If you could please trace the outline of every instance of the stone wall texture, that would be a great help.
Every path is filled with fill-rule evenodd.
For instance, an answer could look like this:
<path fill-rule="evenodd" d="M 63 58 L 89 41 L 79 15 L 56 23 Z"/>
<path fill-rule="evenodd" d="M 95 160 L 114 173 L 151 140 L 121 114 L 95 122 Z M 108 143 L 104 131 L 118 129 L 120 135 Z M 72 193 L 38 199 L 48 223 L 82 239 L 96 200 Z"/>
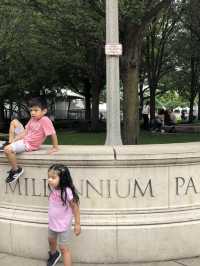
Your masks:
<path fill-rule="evenodd" d="M 150 261 L 183 258 L 200 255 L 200 238 L 198 237 L 200 229 L 200 143 L 194 143 L 158 145 L 119 146 L 60 146 L 59 153 L 52 155 L 47 154 L 48 146 L 43 146 L 41 150 L 35 152 L 25 153 L 17 156 L 19 164 L 26 170 L 16 183 L 7 186 L 5 180 L 9 166 L 3 153 L 0 154 L 0 234 L 1 238 L 0 245 L 0 252 L 15 254 L 21 256 L 35 258 L 46 258 L 48 249 L 47 236 L 47 209 L 48 201 L 47 168 L 54 163 L 63 163 L 69 167 L 80 197 L 82 234 L 76 238 L 72 232 L 70 244 L 74 261 L 88 263 L 129 263 L 139 261 Z"/>

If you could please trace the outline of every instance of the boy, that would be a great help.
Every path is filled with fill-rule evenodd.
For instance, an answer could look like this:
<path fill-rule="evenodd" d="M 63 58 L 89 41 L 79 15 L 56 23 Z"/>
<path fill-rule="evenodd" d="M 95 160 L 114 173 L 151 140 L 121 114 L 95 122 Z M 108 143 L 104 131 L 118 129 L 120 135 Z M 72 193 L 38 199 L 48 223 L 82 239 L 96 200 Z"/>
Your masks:
<path fill-rule="evenodd" d="M 16 154 L 21 153 L 27 151 L 34 151 L 39 149 L 41 145 L 45 140 L 47 136 L 51 136 L 52 143 L 53 147 L 49 151 L 48 153 L 51 154 L 58 151 L 58 142 L 56 133 L 53 125 L 50 119 L 45 115 L 47 112 L 47 104 L 45 100 L 39 97 L 36 97 L 31 100 L 29 105 L 30 109 L 31 118 L 27 124 L 24 131 L 16 137 L 12 143 L 4 147 L 4 151 L 12 168 L 11 169 L 7 178 L 6 177 L 6 182 L 11 183 L 15 181 L 22 175 L 24 171 L 21 167 L 17 165 Z"/>

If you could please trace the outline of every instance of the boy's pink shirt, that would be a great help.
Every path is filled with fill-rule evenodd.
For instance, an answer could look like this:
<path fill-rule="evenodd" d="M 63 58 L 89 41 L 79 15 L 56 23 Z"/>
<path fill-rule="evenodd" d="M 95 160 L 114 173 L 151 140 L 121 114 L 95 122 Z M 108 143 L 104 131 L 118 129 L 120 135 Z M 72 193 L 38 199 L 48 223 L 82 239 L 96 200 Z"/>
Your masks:
<path fill-rule="evenodd" d="M 34 118 L 31 118 L 27 124 L 26 127 L 27 133 L 23 139 L 24 142 L 28 151 L 38 150 L 43 142 L 45 141 L 46 137 L 52 135 L 56 134 L 54 127 L 51 121 L 47 116 L 43 116 L 42 118 L 38 120 Z"/>
<path fill-rule="evenodd" d="M 61 199 L 61 190 L 53 189 L 51 193 L 50 194 L 49 198 L 48 217 L 48 225 L 50 229 L 56 232 L 63 232 L 67 230 L 71 227 L 72 219 L 73 215 L 72 210 L 69 204 L 69 202 L 73 200 L 73 195 L 71 189 L 67 187 L 66 189 L 67 195 L 67 201 L 66 205 L 63 205 L 63 201 Z"/>

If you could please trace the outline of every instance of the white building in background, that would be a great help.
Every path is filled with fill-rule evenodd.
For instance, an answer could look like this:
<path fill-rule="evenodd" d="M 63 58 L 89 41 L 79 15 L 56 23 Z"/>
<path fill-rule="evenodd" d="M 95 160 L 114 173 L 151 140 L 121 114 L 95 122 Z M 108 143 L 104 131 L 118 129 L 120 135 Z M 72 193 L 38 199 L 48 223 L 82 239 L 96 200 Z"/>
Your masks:
<path fill-rule="evenodd" d="M 187 107 L 181 107 L 179 106 L 173 109 L 173 110 L 175 114 L 177 119 L 180 120 L 181 118 L 181 113 L 184 112 L 185 114 L 186 119 L 188 119 L 189 115 L 190 108 L 186 106 Z M 198 107 L 199 106 L 195 105 L 193 107 L 193 116 L 196 117 L 198 116 Z"/>
<path fill-rule="evenodd" d="M 85 119 L 85 97 L 78 93 L 76 93 L 68 89 L 62 89 L 61 91 L 61 95 L 58 96 L 55 102 L 54 111 L 54 118 L 57 119 Z M 104 120 L 106 119 L 107 106 L 106 103 L 100 103 L 99 106 L 99 119 Z"/>
<path fill-rule="evenodd" d="M 53 102 L 49 101 L 48 104 L 48 116 L 53 120 L 57 119 L 61 119 L 66 120 L 64 119 L 84 120 L 85 118 L 85 98 L 82 94 L 76 93 L 69 89 L 61 89 L 61 90 L 54 99 L 54 101 Z M 99 119 L 102 120 L 106 120 L 107 114 L 107 107 L 106 103 L 102 102 L 99 105 Z M 21 106 L 20 111 L 21 115 L 20 116 L 22 119 L 27 118 L 28 120 L 29 116 L 29 112 L 25 103 Z M 5 118 L 6 116 L 9 120 L 11 116 L 10 110 L 11 108 L 9 103 L 5 103 Z M 17 103 L 13 102 L 12 105 L 12 110 L 13 114 L 18 114 L 19 110 L 19 105 L 18 107 Z M 121 120 L 122 118 L 122 111 L 121 113 Z M 47 90 L 47 94 L 48 96 L 48 92 Z"/>
<path fill-rule="evenodd" d="M 84 119 L 85 115 L 85 97 L 80 94 L 74 92 L 68 89 L 62 89 L 61 91 L 61 95 L 58 96 L 55 101 L 54 110 L 54 118 L 57 119 Z"/>

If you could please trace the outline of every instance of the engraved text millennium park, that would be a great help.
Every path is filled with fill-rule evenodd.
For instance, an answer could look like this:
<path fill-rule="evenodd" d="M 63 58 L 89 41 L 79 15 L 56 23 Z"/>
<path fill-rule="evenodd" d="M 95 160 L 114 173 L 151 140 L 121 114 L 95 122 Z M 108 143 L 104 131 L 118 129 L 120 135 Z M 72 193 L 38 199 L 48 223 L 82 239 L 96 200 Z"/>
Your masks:
<path fill-rule="evenodd" d="M 89 199 L 94 197 L 98 197 L 107 199 L 116 197 L 119 198 L 130 198 L 148 197 L 153 198 L 159 195 L 159 191 L 156 191 L 154 187 L 154 183 L 151 178 L 147 178 L 142 180 L 133 178 L 123 180 L 113 179 L 101 179 L 96 181 L 91 178 L 89 179 L 80 179 L 76 184 L 79 195 L 83 198 Z M 46 197 L 48 197 L 49 193 L 49 187 L 48 189 L 47 179 L 31 178 L 25 178 L 11 185 L 5 184 L 5 194 L 15 194 L 21 196 Z M 192 193 L 196 194 L 200 192 L 200 190 L 195 181 L 192 177 L 183 178 L 185 177 L 174 177 L 174 183 L 175 187 L 174 192 L 177 196 L 186 195 Z"/>

